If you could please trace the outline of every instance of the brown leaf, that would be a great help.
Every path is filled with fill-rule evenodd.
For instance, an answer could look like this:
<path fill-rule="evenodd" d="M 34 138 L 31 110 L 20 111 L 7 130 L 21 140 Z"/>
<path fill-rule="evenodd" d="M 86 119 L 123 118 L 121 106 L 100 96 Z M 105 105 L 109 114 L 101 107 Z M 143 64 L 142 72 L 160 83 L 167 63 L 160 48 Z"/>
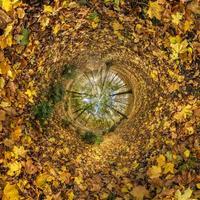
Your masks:
<path fill-rule="evenodd" d="M 136 187 L 132 189 L 131 193 L 136 199 L 137 200 L 143 200 L 144 197 L 149 197 L 149 191 L 143 186 L 136 186 Z"/>
<path fill-rule="evenodd" d="M 187 6 L 187 9 L 191 11 L 196 14 L 200 14 L 200 7 L 199 0 L 193 0 L 195 1 L 191 1 Z"/>
<path fill-rule="evenodd" d="M 199 119 L 200 117 L 200 108 L 196 109 L 194 111 L 194 116 L 198 117 Z"/>
<path fill-rule="evenodd" d="M 65 171 L 63 172 L 61 172 L 60 176 L 61 182 L 65 182 L 63 183 L 68 184 L 70 182 L 71 174 Z"/>
<path fill-rule="evenodd" d="M 37 172 L 37 168 L 34 164 L 33 166 L 33 163 L 31 159 L 28 159 L 25 164 L 25 169 L 26 173 L 32 175 L 30 174 L 35 174 Z"/>
<path fill-rule="evenodd" d="M 4 110 L 0 110 L 0 121 L 5 121 L 6 113 Z"/>
<path fill-rule="evenodd" d="M 0 28 L 3 29 L 7 26 L 7 24 L 11 22 L 11 18 L 6 14 L 6 12 L 1 9 L 0 10 Z"/>

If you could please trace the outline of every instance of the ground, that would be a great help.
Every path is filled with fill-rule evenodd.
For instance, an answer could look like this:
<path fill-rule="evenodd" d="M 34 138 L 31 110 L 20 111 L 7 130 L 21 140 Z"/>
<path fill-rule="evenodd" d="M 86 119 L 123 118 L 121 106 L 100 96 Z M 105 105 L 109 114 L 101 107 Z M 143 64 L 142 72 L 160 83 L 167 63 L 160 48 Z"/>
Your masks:
<path fill-rule="evenodd" d="M 60 199 L 79 200 L 86 199 L 131 200 L 154 199 L 179 200 L 200 199 L 200 103 L 199 99 L 200 89 L 200 5 L 198 0 L 159 0 L 155 1 L 141 0 L 91 0 L 70 1 L 48 0 L 32 0 L 28 1 L 0 0 L 0 176 L 0 199 L 6 200 L 33 199 L 62 200 Z M 85 70 L 86 63 L 92 63 L 98 60 L 113 61 L 129 73 L 136 92 L 135 97 L 134 110 L 129 119 L 103 136 L 98 142 L 89 143 L 81 138 L 82 131 L 75 129 L 65 118 L 64 99 L 62 90 L 57 86 L 65 81 L 73 80 L 73 73 L 63 71 L 63 67 L 68 63 L 78 66 L 80 70 Z"/>

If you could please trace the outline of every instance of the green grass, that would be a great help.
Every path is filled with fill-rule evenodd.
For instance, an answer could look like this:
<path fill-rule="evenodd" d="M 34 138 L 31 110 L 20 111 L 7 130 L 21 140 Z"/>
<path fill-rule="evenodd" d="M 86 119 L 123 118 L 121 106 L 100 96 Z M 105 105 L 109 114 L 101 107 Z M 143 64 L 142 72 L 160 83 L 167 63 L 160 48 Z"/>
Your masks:
<path fill-rule="evenodd" d="M 94 132 L 86 131 L 81 137 L 84 142 L 88 144 L 100 144 L 102 141 L 102 136 L 98 134 L 92 133 Z"/>

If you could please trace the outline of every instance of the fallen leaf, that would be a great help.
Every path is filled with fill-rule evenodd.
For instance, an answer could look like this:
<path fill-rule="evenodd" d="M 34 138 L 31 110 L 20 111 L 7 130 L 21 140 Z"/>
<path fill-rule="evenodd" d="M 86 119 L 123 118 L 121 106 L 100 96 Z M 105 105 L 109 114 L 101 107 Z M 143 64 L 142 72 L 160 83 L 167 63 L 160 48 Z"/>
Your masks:
<path fill-rule="evenodd" d="M 192 29 L 193 25 L 192 27 L 193 21 L 191 20 L 186 20 L 184 23 L 183 29 L 185 33 L 186 32 Z"/>
<path fill-rule="evenodd" d="M 52 13 L 53 12 L 53 8 L 52 7 L 48 5 L 44 5 L 44 13 Z"/>
<path fill-rule="evenodd" d="M 3 191 L 3 195 L 2 200 L 19 200 L 20 198 L 19 193 L 15 184 L 11 185 L 10 183 L 7 183 Z"/>
<path fill-rule="evenodd" d="M 53 34 L 56 35 L 57 35 L 57 34 L 60 30 L 61 29 L 61 25 L 60 24 L 56 24 L 53 28 Z"/>
<path fill-rule="evenodd" d="M 45 16 L 40 19 L 40 23 L 42 31 L 44 31 L 47 26 L 49 25 L 50 19 L 47 17 Z"/>
<path fill-rule="evenodd" d="M 25 163 L 25 169 L 26 173 L 32 175 L 30 174 L 35 174 L 37 171 L 37 167 L 34 165 L 32 160 L 30 159 L 28 159 Z"/>
<path fill-rule="evenodd" d="M 12 4 L 11 0 L 2 0 L 2 6 L 1 6 L 4 10 L 8 12 L 9 11 L 12 9 Z"/>
<path fill-rule="evenodd" d="M 22 134 L 21 126 L 20 128 L 19 126 L 15 128 L 15 129 L 11 134 L 11 139 L 14 141 L 18 141 Z"/>
<path fill-rule="evenodd" d="M 162 167 L 165 163 L 166 161 L 166 160 L 165 156 L 161 154 L 157 159 L 158 166 Z"/>
<path fill-rule="evenodd" d="M 183 14 L 179 12 L 176 12 L 176 14 L 172 14 L 172 23 L 175 23 L 173 24 L 178 25 L 179 24 L 181 19 L 183 18 Z"/>
<path fill-rule="evenodd" d="M 11 22 L 12 21 L 10 17 L 4 10 L 0 9 L 0 28 L 2 29 L 6 28 L 7 24 Z"/>
<path fill-rule="evenodd" d="M 161 13 L 163 9 L 162 8 L 159 4 L 158 1 L 152 2 L 154 1 L 150 1 L 149 3 L 149 7 L 147 13 L 151 19 L 154 17 L 155 17 L 160 20 L 161 18 Z"/>
<path fill-rule="evenodd" d="M 194 111 L 194 116 L 198 117 L 199 119 L 200 117 L 200 108 L 196 109 Z"/>
<path fill-rule="evenodd" d="M 164 172 L 162 173 L 166 174 L 169 173 L 169 172 L 173 174 L 174 172 L 174 164 L 172 163 L 167 163 L 163 166 L 164 168 Z"/>
<path fill-rule="evenodd" d="M 131 193 L 136 199 L 137 200 L 143 200 L 144 197 L 149 197 L 149 191 L 143 186 L 137 186 L 133 188 L 131 192 Z"/>
<path fill-rule="evenodd" d="M 200 14 L 200 7 L 199 0 L 194 0 L 190 2 L 189 2 L 187 6 L 187 9 L 191 11 L 196 14 Z"/>
<path fill-rule="evenodd" d="M 112 25 L 114 32 L 114 33 L 118 38 L 119 40 L 123 40 L 124 38 L 125 37 L 121 34 L 120 30 L 121 32 L 124 28 L 123 25 L 118 22 L 119 21 L 114 21 Z"/>
<path fill-rule="evenodd" d="M 124 30 L 122 29 L 124 29 L 122 23 L 121 25 L 118 21 L 114 21 L 112 25 L 114 31 Z"/>
<path fill-rule="evenodd" d="M 3 129 L 3 126 L 1 120 L 0 123 L 0 133 Z"/>
<path fill-rule="evenodd" d="M 46 184 L 52 180 L 52 176 L 50 176 L 50 175 L 46 173 L 41 173 L 43 174 L 38 175 L 35 182 L 37 187 L 41 188 L 42 190 L 46 185 Z"/>
<path fill-rule="evenodd" d="M 151 179 L 158 178 L 162 175 L 161 174 L 162 171 L 160 166 L 152 166 L 152 167 L 148 169 L 147 174 Z"/>
<path fill-rule="evenodd" d="M 5 81 L 3 77 L 0 77 L 0 89 L 3 89 L 5 85 Z"/>
<path fill-rule="evenodd" d="M 23 19 L 25 15 L 25 13 L 24 9 L 20 8 L 17 9 L 17 14 L 19 19 Z"/>
<path fill-rule="evenodd" d="M 29 41 L 29 35 L 30 33 L 28 29 L 24 28 L 22 30 L 22 34 L 20 38 L 21 38 L 20 43 L 20 44 L 25 46 L 28 45 Z"/>
<path fill-rule="evenodd" d="M 184 152 L 184 155 L 187 159 L 190 155 L 190 152 L 187 148 Z"/>
<path fill-rule="evenodd" d="M 0 110 L 0 121 L 5 121 L 6 116 L 6 112 L 4 110 Z"/>
<path fill-rule="evenodd" d="M 8 74 L 8 73 L 10 69 L 10 63 L 9 65 L 8 61 L 4 60 L 3 62 L 0 62 L 0 74 L 6 74 L 4 75 Z"/>
<path fill-rule="evenodd" d="M 68 200 L 73 200 L 74 199 L 74 195 L 73 191 L 70 191 L 68 194 Z"/>
<path fill-rule="evenodd" d="M 29 100 L 32 104 L 34 102 L 33 99 L 33 98 L 37 96 L 36 91 L 33 89 L 26 89 L 28 90 L 24 93 L 29 97 Z"/>
<path fill-rule="evenodd" d="M 185 105 L 187 106 L 183 106 L 181 110 L 182 111 L 177 112 L 174 114 L 174 118 L 178 121 L 182 121 L 188 117 L 190 117 L 192 115 L 193 111 L 192 110 L 192 106 L 190 105 Z"/>
<path fill-rule="evenodd" d="M 181 194 L 180 190 L 177 190 L 175 194 L 175 198 L 178 200 L 190 200 L 190 198 L 193 192 L 190 188 L 189 188 L 185 190 L 183 194 Z"/>
<path fill-rule="evenodd" d="M 62 183 L 68 184 L 70 181 L 71 174 L 65 171 L 64 171 L 60 173 L 60 179 Z"/>
<path fill-rule="evenodd" d="M 16 161 L 15 161 L 11 163 L 8 163 L 8 166 L 9 170 L 7 171 L 7 175 L 12 176 L 18 176 L 21 172 L 21 170 L 22 166 L 20 162 Z"/>
<path fill-rule="evenodd" d="M 151 78 L 156 81 L 158 80 L 158 72 L 156 70 L 152 70 L 150 74 Z"/>
<path fill-rule="evenodd" d="M 9 23 L 5 29 L 4 32 L 4 37 L 7 37 L 12 31 L 13 27 L 13 23 Z"/>
<path fill-rule="evenodd" d="M 83 181 L 82 176 L 77 176 L 79 177 L 75 177 L 74 181 L 77 185 L 81 185 L 79 184 L 83 183 Z"/>
<path fill-rule="evenodd" d="M 20 147 L 14 146 L 13 151 L 15 158 L 18 159 L 19 155 L 21 157 L 25 157 L 26 153 L 26 151 L 23 146 L 18 146 Z"/>

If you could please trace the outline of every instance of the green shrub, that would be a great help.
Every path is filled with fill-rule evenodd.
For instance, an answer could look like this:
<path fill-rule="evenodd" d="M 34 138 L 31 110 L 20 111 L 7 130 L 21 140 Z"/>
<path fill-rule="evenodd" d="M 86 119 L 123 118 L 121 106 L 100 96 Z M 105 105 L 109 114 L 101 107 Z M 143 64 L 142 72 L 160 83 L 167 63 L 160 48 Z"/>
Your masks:
<path fill-rule="evenodd" d="M 60 83 L 58 83 L 56 84 L 50 88 L 49 93 L 49 98 L 53 103 L 54 104 L 59 103 L 57 102 L 61 101 L 64 96 L 64 89 L 62 84 Z"/>
<path fill-rule="evenodd" d="M 62 75 L 65 79 L 71 79 L 75 77 L 76 73 L 76 66 L 68 64 L 67 64 L 63 66 L 63 70 Z"/>
<path fill-rule="evenodd" d="M 63 118 L 61 123 L 63 124 L 61 124 L 63 128 L 67 128 L 68 127 L 70 123 L 68 119 L 67 118 Z"/>
<path fill-rule="evenodd" d="M 102 136 L 98 134 L 93 133 L 93 132 L 88 131 L 86 132 L 82 135 L 82 140 L 88 144 L 100 144 L 102 141 Z"/>
<path fill-rule="evenodd" d="M 40 121 L 41 124 L 44 125 L 44 123 L 51 115 L 53 110 L 52 106 L 49 102 L 45 101 L 42 102 L 35 106 L 34 111 L 35 118 Z"/>

